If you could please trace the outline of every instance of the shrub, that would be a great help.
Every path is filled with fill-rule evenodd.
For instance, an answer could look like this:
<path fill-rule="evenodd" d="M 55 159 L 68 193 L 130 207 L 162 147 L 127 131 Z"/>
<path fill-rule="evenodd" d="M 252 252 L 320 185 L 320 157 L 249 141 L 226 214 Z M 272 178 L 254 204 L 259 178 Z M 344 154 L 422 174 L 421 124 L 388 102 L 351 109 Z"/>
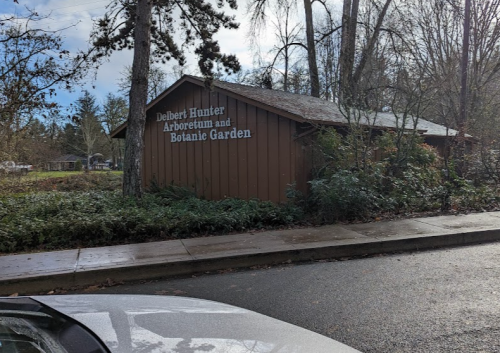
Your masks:
<path fill-rule="evenodd" d="M 500 199 L 495 189 L 487 185 L 475 186 L 472 181 L 466 181 L 464 180 L 461 187 L 455 189 L 451 196 L 451 207 L 457 210 L 472 210 L 481 211 L 491 209 L 498 208 Z"/>
<path fill-rule="evenodd" d="M 73 175 L 62 179 L 56 184 L 54 189 L 60 191 L 112 191 L 121 189 L 122 183 L 122 176 L 114 174 L 110 172 L 93 172 L 91 173 L 85 173 Z"/>
<path fill-rule="evenodd" d="M 399 177 L 388 177 L 390 187 L 388 194 L 394 202 L 394 210 L 397 212 L 418 212 L 431 210 L 441 208 L 445 191 L 440 174 L 439 169 L 419 167 L 409 164 Z"/>
<path fill-rule="evenodd" d="M 251 229 L 272 228 L 292 224 L 300 220 L 301 212 L 296 206 L 282 206 L 267 202 L 252 200 L 227 199 L 219 201 L 202 200 L 192 197 L 176 200 L 169 199 L 159 194 L 146 194 L 139 202 L 132 198 L 123 198 L 119 192 L 103 191 L 71 192 L 54 192 L 5 197 L 0 200 L 0 252 L 13 252 L 46 249 L 58 249 L 109 245 L 127 242 L 181 238 L 204 235 L 226 234 L 235 231 L 243 231 Z"/>
<path fill-rule="evenodd" d="M 418 212 L 441 208 L 447 192 L 442 175 L 440 160 L 435 149 L 423 143 L 418 136 L 400 135 L 390 132 L 384 133 L 376 138 L 374 146 L 364 145 L 367 139 L 352 140 L 357 137 L 348 135 L 343 141 L 338 133 L 322 131 L 316 140 L 324 162 L 319 166 L 316 179 L 310 181 L 311 189 L 309 200 L 310 207 L 320 218 L 321 222 L 332 222 L 338 220 L 364 219 L 388 212 Z M 379 159 L 374 158 L 373 150 L 379 150 Z M 363 155 L 365 160 L 360 161 L 358 157 L 353 159 L 353 155 Z"/>
<path fill-rule="evenodd" d="M 74 170 L 79 172 L 82 171 L 83 166 L 82 165 L 82 161 L 79 159 L 77 159 L 75 163 L 75 165 Z"/>
<path fill-rule="evenodd" d="M 196 196 L 195 192 L 185 187 L 177 186 L 173 184 L 163 188 L 159 186 L 155 179 L 150 181 L 149 193 L 156 194 L 161 197 L 170 200 L 181 200 L 191 198 L 195 198 Z"/>
<path fill-rule="evenodd" d="M 311 194 L 309 202 L 313 204 L 312 209 L 316 210 L 321 221 L 326 222 L 333 222 L 339 220 L 346 220 L 361 219 L 369 217 L 372 213 L 379 209 L 379 205 L 382 200 L 375 190 L 363 182 L 356 173 L 344 170 L 334 173 L 328 178 L 317 179 L 310 181 L 311 189 Z"/>

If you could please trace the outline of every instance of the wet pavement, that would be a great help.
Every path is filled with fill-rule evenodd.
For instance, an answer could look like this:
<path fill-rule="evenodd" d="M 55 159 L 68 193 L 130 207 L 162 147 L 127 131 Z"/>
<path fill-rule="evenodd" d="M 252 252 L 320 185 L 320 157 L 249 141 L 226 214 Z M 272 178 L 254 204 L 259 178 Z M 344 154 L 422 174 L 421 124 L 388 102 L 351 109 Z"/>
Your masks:
<path fill-rule="evenodd" d="M 107 281 L 121 281 L 149 279 L 230 268 L 279 263 L 376 254 L 386 252 L 404 251 L 496 241 L 500 240 L 500 212 L 490 212 L 464 215 L 431 217 L 346 225 L 333 225 L 309 228 L 271 231 L 167 241 L 27 254 L 0 256 L 0 295 L 37 293 L 54 289 L 90 285 Z"/>

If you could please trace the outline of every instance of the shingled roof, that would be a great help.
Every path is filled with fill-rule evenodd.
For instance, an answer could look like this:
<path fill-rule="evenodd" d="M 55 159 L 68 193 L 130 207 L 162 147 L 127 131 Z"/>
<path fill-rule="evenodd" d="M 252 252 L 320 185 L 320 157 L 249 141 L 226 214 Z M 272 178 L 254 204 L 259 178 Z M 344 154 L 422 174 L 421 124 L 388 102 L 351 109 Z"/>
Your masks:
<path fill-rule="evenodd" d="M 219 91 L 236 98 L 246 98 L 247 101 L 252 102 L 258 106 L 269 108 L 295 120 L 319 124 L 338 125 L 345 125 L 349 123 L 345 116 L 341 113 L 336 103 L 314 97 L 287 92 L 215 80 L 213 84 L 213 89 Z M 381 129 L 394 129 L 403 127 L 401 118 L 392 113 L 363 113 L 360 123 Z M 419 118 L 417 122 L 416 129 L 425 136 L 455 136 L 459 131 Z M 197 76 L 185 75 L 150 103 L 146 109 L 150 108 L 182 84 L 189 82 L 202 86 L 204 85 L 204 79 Z M 411 131 L 414 127 L 414 121 L 411 116 L 404 125 Z M 125 126 L 121 126 L 111 135 L 118 138 L 124 130 Z"/>
<path fill-rule="evenodd" d="M 78 160 L 86 160 L 86 157 L 82 157 L 71 154 L 67 154 L 67 155 L 60 156 L 51 161 L 52 162 L 75 162 Z"/>
<path fill-rule="evenodd" d="M 214 81 L 213 86 L 223 89 L 265 104 L 303 118 L 304 120 L 316 123 L 330 123 L 342 125 L 348 124 L 348 120 L 340 111 L 336 103 L 324 100 L 319 98 L 287 92 L 262 88 L 227 82 L 218 81 Z M 372 126 L 378 128 L 385 128 L 394 129 L 402 127 L 402 117 L 391 113 L 379 113 L 369 113 L 363 114 L 360 120 L 362 124 Z M 459 132 L 446 127 L 418 117 L 416 129 L 426 136 L 454 136 Z M 407 117 L 405 127 L 411 131 L 414 127 L 414 117 Z M 201 78 L 190 76 L 192 78 L 204 82 Z"/>

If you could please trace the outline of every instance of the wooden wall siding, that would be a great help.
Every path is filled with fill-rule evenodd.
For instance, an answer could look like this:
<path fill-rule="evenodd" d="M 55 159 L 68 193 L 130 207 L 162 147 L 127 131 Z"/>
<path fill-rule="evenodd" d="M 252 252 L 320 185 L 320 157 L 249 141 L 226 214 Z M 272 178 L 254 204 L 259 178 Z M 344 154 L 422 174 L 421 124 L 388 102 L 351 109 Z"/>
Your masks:
<path fill-rule="evenodd" d="M 434 147 L 437 151 L 440 156 L 445 157 L 447 151 L 446 144 L 446 140 L 434 137 L 424 137 L 424 142 Z"/>
<path fill-rule="evenodd" d="M 145 135 L 144 168 L 144 183 L 147 188 L 154 178 L 162 187 L 172 183 L 195 189 L 198 195 L 211 199 L 222 199 L 228 197 L 237 197 L 245 199 L 257 198 L 277 202 L 286 201 L 286 188 L 296 180 L 298 188 L 306 190 L 307 172 L 301 169 L 306 165 L 302 160 L 303 151 L 302 144 L 294 139 L 296 125 L 294 121 L 263 109 L 218 92 L 211 92 L 202 87 L 189 83 L 185 83 L 172 92 L 148 111 Z M 163 132 L 164 122 L 157 122 L 156 113 L 177 112 L 194 107 L 201 109 L 214 107 L 225 107 L 224 115 L 200 118 L 196 120 L 226 121 L 231 118 L 231 128 L 221 127 L 218 131 L 230 131 L 234 126 L 238 130 L 250 129 L 252 138 L 187 142 L 171 142 L 170 132 Z M 201 131 L 209 133 L 210 129 L 205 129 Z"/>

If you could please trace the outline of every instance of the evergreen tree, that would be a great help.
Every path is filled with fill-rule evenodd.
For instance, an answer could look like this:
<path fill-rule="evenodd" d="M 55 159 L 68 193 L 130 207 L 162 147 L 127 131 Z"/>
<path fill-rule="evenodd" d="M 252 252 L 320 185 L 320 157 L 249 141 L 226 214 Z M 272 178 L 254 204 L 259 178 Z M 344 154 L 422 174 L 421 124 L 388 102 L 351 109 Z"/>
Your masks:
<path fill-rule="evenodd" d="M 60 149 L 62 154 L 71 154 L 79 156 L 83 155 L 83 151 L 85 150 L 83 142 L 81 138 L 78 134 L 78 127 L 74 124 L 68 121 L 62 128 L 59 137 Z"/>
<path fill-rule="evenodd" d="M 82 96 L 77 100 L 76 105 L 77 114 L 73 117 L 73 121 L 78 125 L 78 133 L 83 142 L 85 154 L 87 158 L 87 170 L 90 170 L 91 157 L 97 152 L 97 149 L 102 148 L 103 134 L 103 128 L 99 119 L 100 113 L 100 109 L 96 102 L 96 98 L 87 91 L 84 91 Z"/>
<path fill-rule="evenodd" d="M 113 162 L 113 166 L 117 167 L 118 165 L 122 165 L 123 161 L 123 145 L 121 139 L 112 139 L 110 135 L 112 131 L 121 125 L 125 121 L 128 114 L 128 108 L 127 101 L 122 97 L 113 95 L 111 92 L 106 97 L 103 107 L 102 120 L 105 134 L 107 138 L 108 144 L 111 154 L 111 158 Z"/>
<path fill-rule="evenodd" d="M 148 76 L 151 56 L 156 61 L 164 62 L 173 58 L 182 65 L 186 61 L 182 49 L 190 45 L 196 46 L 195 53 L 199 59 L 198 64 L 201 72 L 207 79 L 208 85 L 213 77 L 212 71 L 215 64 L 222 63 L 228 72 L 240 70 L 240 66 L 235 56 L 222 54 L 218 42 L 213 39 L 213 35 L 221 28 L 234 29 L 238 27 L 233 17 L 226 15 L 204 0 L 115 0 L 110 3 L 108 13 L 101 19 L 92 35 L 93 43 L 98 52 L 94 59 L 110 55 L 114 50 L 134 49 L 134 56 L 132 68 L 132 81 L 129 97 L 129 114 L 126 138 L 124 176 L 124 194 L 134 196 L 138 198 L 142 196 L 142 158 L 148 86 Z M 233 9 L 237 9 L 236 0 L 217 0 L 217 7 L 222 8 L 226 2 Z M 176 42 L 176 38 L 182 38 L 181 46 Z"/>

